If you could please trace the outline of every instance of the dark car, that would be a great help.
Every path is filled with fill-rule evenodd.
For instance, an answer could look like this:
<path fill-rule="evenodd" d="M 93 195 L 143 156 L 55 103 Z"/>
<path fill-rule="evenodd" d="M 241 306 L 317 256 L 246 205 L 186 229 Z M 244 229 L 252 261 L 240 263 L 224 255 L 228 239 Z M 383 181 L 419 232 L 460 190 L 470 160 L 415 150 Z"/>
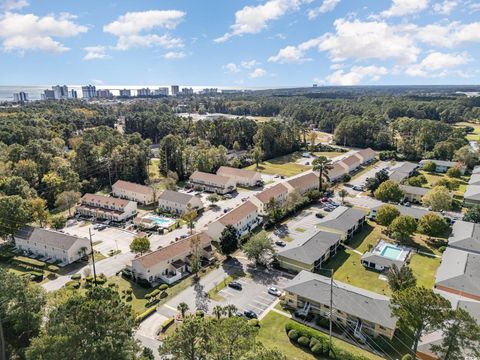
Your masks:
<path fill-rule="evenodd" d="M 238 290 L 242 290 L 242 286 L 241 283 L 240 283 L 236 281 L 233 281 L 228 284 L 228 287 Z"/>
<path fill-rule="evenodd" d="M 245 310 L 244 312 L 244 316 L 250 319 L 256 319 L 258 317 L 256 313 L 251 310 Z"/>
<path fill-rule="evenodd" d="M 275 244 L 278 246 L 282 247 L 286 246 L 286 243 L 284 241 L 278 240 L 274 242 L 276 243 Z"/>
<path fill-rule="evenodd" d="M 324 216 L 324 215 L 320 213 L 316 213 L 315 216 L 318 218 L 323 218 Z"/>

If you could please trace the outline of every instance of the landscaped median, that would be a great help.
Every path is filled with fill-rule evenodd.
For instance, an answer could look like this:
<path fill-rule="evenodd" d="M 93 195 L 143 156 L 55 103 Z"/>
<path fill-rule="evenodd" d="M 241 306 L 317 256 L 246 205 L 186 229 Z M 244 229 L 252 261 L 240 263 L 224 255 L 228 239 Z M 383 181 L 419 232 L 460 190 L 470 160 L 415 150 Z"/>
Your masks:
<path fill-rule="evenodd" d="M 218 293 L 227 286 L 233 281 L 246 276 L 247 275 L 243 272 L 237 272 L 224 278 L 224 280 L 217 284 L 210 291 L 209 289 L 208 296 L 209 298 L 215 301 L 219 301 L 226 300 L 222 297 Z"/>

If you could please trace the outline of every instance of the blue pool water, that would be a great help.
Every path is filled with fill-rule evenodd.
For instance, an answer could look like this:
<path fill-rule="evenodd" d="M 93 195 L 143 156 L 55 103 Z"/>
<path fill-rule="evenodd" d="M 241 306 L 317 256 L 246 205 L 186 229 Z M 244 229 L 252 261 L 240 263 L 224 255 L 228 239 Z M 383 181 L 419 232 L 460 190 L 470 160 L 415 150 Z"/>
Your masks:
<path fill-rule="evenodd" d="M 168 218 L 160 216 L 152 215 L 148 216 L 146 218 L 153 221 L 159 226 L 165 227 L 169 227 L 175 223 L 175 220 Z"/>
<path fill-rule="evenodd" d="M 402 253 L 402 249 L 392 246 L 388 246 L 388 245 L 384 247 L 381 253 L 381 256 L 395 260 L 399 258 L 401 253 Z"/>

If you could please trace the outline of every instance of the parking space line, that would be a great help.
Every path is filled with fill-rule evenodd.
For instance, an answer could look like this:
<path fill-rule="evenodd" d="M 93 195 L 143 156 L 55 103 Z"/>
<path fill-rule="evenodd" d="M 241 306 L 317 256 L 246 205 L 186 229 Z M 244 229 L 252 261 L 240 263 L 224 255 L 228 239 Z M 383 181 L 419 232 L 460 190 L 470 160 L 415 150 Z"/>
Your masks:
<path fill-rule="evenodd" d="M 261 308 L 252 304 L 247 305 L 250 307 L 253 307 L 262 311 L 266 310 L 264 309 L 266 308 Z"/>
<path fill-rule="evenodd" d="M 249 282 L 244 279 L 237 279 L 236 281 L 244 285 L 248 284 Z"/>
<path fill-rule="evenodd" d="M 259 298 L 263 300 L 271 302 L 272 301 L 276 298 L 272 296 L 273 297 L 266 297 L 259 295 L 261 296 L 257 296 L 257 298 Z"/>
<path fill-rule="evenodd" d="M 266 303 L 255 299 L 254 298 L 253 302 L 259 304 L 263 305 L 268 307 L 271 302 L 271 301 Z"/>

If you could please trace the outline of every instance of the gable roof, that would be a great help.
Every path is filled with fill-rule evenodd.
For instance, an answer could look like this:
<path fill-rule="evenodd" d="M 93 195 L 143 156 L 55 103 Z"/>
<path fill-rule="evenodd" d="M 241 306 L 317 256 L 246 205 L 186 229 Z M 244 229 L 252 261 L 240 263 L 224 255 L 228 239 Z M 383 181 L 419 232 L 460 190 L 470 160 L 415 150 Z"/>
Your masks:
<path fill-rule="evenodd" d="M 333 168 L 331 170 L 330 169 L 328 174 L 329 178 L 334 179 L 335 179 L 343 175 L 347 174 L 347 170 L 338 162 L 337 162 L 333 164 Z"/>
<path fill-rule="evenodd" d="M 92 202 L 100 204 L 102 207 L 114 205 L 115 206 L 124 208 L 125 207 L 130 203 L 133 201 L 107 196 L 87 193 L 80 199 L 83 201 Z"/>
<path fill-rule="evenodd" d="M 401 205 L 395 204 L 385 204 L 385 203 L 378 206 L 372 208 L 371 210 L 376 211 L 382 207 L 386 205 L 391 205 L 395 207 L 399 210 L 401 216 L 402 215 L 410 216 L 416 219 L 420 219 L 423 215 L 427 214 L 431 212 L 426 209 L 415 207 L 409 207 Z"/>
<path fill-rule="evenodd" d="M 480 173 L 475 173 L 473 174 L 472 174 L 469 180 L 468 184 L 471 185 L 480 185 Z"/>
<path fill-rule="evenodd" d="M 350 167 L 361 164 L 361 160 L 354 154 L 345 158 L 340 161 L 341 162 Z"/>
<path fill-rule="evenodd" d="M 418 168 L 418 164 L 413 163 L 409 162 L 404 162 L 403 164 L 391 170 L 389 177 L 392 181 L 400 182 L 409 177 L 412 172 L 416 169 Z"/>
<path fill-rule="evenodd" d="M 468 185 L 464 194 L 464 199 L 471 200 L 480 200 L 480 185 Z"/>
<path fill-rule="evenodd" d="M 365 211 L 359 209 L 351 208 L 344 206 L 339 206 L 334 210 L 324 217 L 318 224 L 319 226 L 329 228 L 346 232 L 357 224 L 360 220 L 366 216 Z"/>
<path fill-rule="evenodd" d="M 399 268 L 401 268 L 404 264 L 404 262 L 400 260 L 397 260 L 385 257 L 378 254 L 376 254 L 370 251 L 366 251 L 361 257 L 362 262 L 363 261 L 367 261 L 381 266 L 387 267 L 391 267 L 395 265 Z"/>
<path fill-rule="evenodd" d="M 191 247 L 191 240 L 198 235 L 200 242 L 201 247 L 209 245 L 211 242 L 211 238 L 204 232 L 200 232 L 200 233 L 192 235 L 186 238 L 164 247 L 134 259 L 133 262 L 138 261 L 144 268 L 148 268 L 156 265 L 161 262 L 171 259 L 176 256 L 181 255 L 189 251 Z"/>
<path fill-rule="evenodd" d="M 230 211 L 217 220 L 225 226 L 230 225 L 234 225 L 239 221 L 243 219 L 250 214 L 257 211 L 257 207 L 250 201 L 247 201 Z"/>
<path fill-rule="evenodd" d="M 361 157 L 365 159 L 368 158 L 373 158 L 376 156 L 376 152 L 370 148 L 364 148 L 366 149 L 362 149 L 357 152 L 356 155 L 360 155 Z"/>
<path fill-rule="evenodd" d="M 169 201 L 184 205 L 187 205 L 194 196 L 194 195 L 179 192 L 170 190 L 164 190 L 160 196 L 159 195 L 159 200 L 162 200 Z"/>
<path fill-rule="evenodd" d="M 309 172 L 305 174 L 289 180 L 286 182 L 295 189 L 301 189 L 309 186 L 313 184 L 318 182 L 318 176 L 313 172 Z"/>
<path fill-rule="evenodd" d="M 385 296 L 344 283 L 337 281 L 333 281 L 333 308 L 347 313 L 367 321 L 392 329 L 396 328 L 397 319 L 392 317 L 390 307 L 390 298 Z M 329 305 L 330 301 L 330 278 L 303 270 L 293 279 L 288 284 L 285 288 L 285 290 L 321 304 Z"/>
<path fill-rule="evenodd" d="M 241 177 L 250 179 L 253 178 L 259 174 L 257 172 L 250 170 L 236 168 L 224 166 L 221 166 L 217 171 L 217 175 L 225 176 L 230 177 L 234 176 L 237 177 Z"/>
<path fill-rule="evenodd" d="M 121 180 L 119 180 L 111 187 L 113 188 L 115 187 L 138 193 L 143 194 L 150 196 L 153 196 L 153 190 L 152 188 L 148 186 L 135 183 Z"/>
<path fill-rule="evenodd" d="M 195 171 L 190 177 L 190 181 L 208 182 L 211 183 L 224 185 L 224 186 L 228 184 L 231 180 L 231 178 L 225 176 L 221 176 L 216 174 L 207 173 L 199 171 Z"/>
<path fill-rule="evenodd" d="M 477 224 L 458 220 L 453 224 L 452 228 L 452 232 L 448 240 L 448 246 L 467 251 L 479 253 L 480 255 L 480 224 Z M 479 282 L 480 280 L 480 273 L 479 275 Z"/>
<path fill-rule="evenodd" d="M 326 253 L 328 252 L 330 247 L 340 241 L 340 235 L 323 231 L 318 231 L 317 233 L 304 239 L 298 239 L 291 243 L 287 244 L 287 247 L 283 250 L 278 252 L 278 255 L 287 258 L 307 264 L 312 264 Z"/>
<path fill-rule="evenodd" d="M 81 238 L 63 233 L 52 230 L 28 226 L 25 226 L 18 231 L 15 235 L 16 238 L 19 238 L 24 240 L 36 242 L 38 244 L 43 244 L 49 247 L 65 250 L 69 250 L 77 241 L 83 241 L 87 247 L 89 245 L 89 241 L 87 239 Z"/>
<path fill-rule="evenodd" d="M 447 167 L 453 167 L 459 165 L 461 165 L 457 162 L 450 161 L 431 159 L 424 159 L 420 161 L 420 164 L 423 165 L 428 162 L 432 162 L 436 164 L 434 165 L 441 166 L 449 168 Z"/>
<path fill-rule="evenodd" d="M 267 204 L 270 200 L 270 199 L 274 198 L 283 193 L 288 192 L 288 190 L 286 186 L 281 183 L 279 183 L 267 189 L 266 189 L 259 193 L 254 196 L 259 199 L 262 203 Z"/>
<path fill-rule="evenodd" d="M 428 193 L 429 189 L 424 188 L 415 186 L 405 185 L 399 185 L 400 188 L 404 193 L 416 195 L 423 196 L 427 193 Z"/>

